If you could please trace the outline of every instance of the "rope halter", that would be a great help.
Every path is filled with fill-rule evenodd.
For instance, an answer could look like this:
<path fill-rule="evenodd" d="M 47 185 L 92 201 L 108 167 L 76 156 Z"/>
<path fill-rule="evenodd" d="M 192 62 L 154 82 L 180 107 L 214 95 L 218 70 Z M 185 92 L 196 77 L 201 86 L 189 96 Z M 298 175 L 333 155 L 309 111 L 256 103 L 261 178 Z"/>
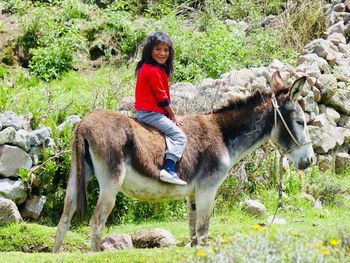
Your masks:
<path fill-rule="evenodd" d="M 289 128 L 279 108 L 277 100 L 274 94 L 273 93 L 271 98 L 272 100 L 272 104 L 274 108 L 274 116 L 275 128 L 277 125 L 277 117 L 279 116 L 284 126 L 292 139 L 296 145 L 296 146 L 286 151 L 283 151 L 284 154 L 289 153 L 295 150 L 300 148 L 305 145 L 310 144 L 311 144 L 311 141 L 303 143 L 304 144 L 299 143 Z"/>

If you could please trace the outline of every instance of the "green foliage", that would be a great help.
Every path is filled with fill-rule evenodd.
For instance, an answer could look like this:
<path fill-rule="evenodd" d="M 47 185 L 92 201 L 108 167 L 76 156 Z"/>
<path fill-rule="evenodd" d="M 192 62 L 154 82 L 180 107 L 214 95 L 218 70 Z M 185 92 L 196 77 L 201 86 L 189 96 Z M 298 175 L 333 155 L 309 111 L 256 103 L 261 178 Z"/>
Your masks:
<path fill-rule="evenodd" d="M 200 32 L 191 26 L 185 27 L 181 19 L 170 16 L 165 19 L 165 22 L 161 29 L 168 33 L 173 38 L 175 49 L 175 77 L 176 81 L 198 81 L 204 77 L 218 78 L 220 75 L 233 69 L 239 69 L 247 67 L 252 67 L 267 66 L 274 58 L 278 58 L 284 61 L 290 61 L 297 56 L 292 50 L 281 50 L 281 37 L 277 31 L 269 30 L 255 30 L 246 35 L 242 29 L 231 30 L 227 25 L 220 21 L 212 18 L 208 23 L 206 31 Z M 186 31 L 178 31 L 178 27 L 184 27 Z"/>
<path fill-rule="evenodd" d="M 72 49 L 69 45 L 63 44 L 67 42 L 63 39 L 53 43 L 49 46 L 45 47 L 40 47 L 32 50 L 31 53 L 33 57 L 29 64 L 31 70 L 37 77 L 47 81 L 54 78 L 61 78 L 62 74 L 68 71 L 73 68 L 73 56 Z"/>
<path fill-rule="evenodd" d="M 280 18 L 274 27 L 279 29 L 283 34 L 285 43 L 286 46 L 291 47 L 296 50 L 301 51 L 305 45 L 313 39 L 321 37 L 323 33 L 326 29 L 326 15 L 323 9 L 326 2 L 325 0 L 308 1 L 298 0 L 291 0 L 286 3 L 285 12 L 282 13 Z"/>
<path fill-rule="evenodd" d="M 64 21 L 68 21 L 72 19 L 87 19 L 89 14 L 89 6 L 82 3 L 81 1 L 77 0 L 65 0 L 61 2 L 60 3 L 60 15 L 59 15 L 63 22 Z"/>
<path fill-rule="evenodd" d="M 31 2 L 27 0 L 2 0 L 0 3 L 0 13 L 6 13 L 15 14 L 20 16 L 25 14 L 31 5 Z"/>
<path fill-rule="evenodd" d="M 45 20 L 46 21 L 44 13 L 38 10 L 37 10 L 29 20 L 25 20 L 21 25 L 21 35 L 18 39 L 18 44 L 28 50 L 32 48 L 36 48 L 39 44 L 39 40 L 41 37 L 43 33 L 42 31 L 46 24 Z"/>
<path fill-rule="evenodd" d="M 350 183 L 344 183 L 344 178 L 348 178 L 348 175 L 344 176 L 345 175 L 337 175 L 330 171 L 323 172 L 319 171 L 317 167 L 313 167 L 309 173 L 305 177 L 303 183 L 303 189 L 307 192 L 311 194 L 316 198 L 318 198 L 324 203 L 328 205 L 335 205 L 342 206 L 346 205 L 346 201 L 344 195 L 346 193 L 350 192 Z"/>

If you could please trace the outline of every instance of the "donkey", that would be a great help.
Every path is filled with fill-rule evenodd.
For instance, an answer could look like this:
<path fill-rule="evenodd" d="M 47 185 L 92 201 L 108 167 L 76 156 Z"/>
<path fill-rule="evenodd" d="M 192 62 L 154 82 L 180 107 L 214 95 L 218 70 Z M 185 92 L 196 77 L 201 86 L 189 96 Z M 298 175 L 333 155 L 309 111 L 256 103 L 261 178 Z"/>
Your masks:
<path fill-rule="evenodd" d="M 146 201 L 159 201 L 186 197 L 189 215 L 190 240 L 192 245 L 206 243 L 212 206 L 216 192 L 228 174 L 231 167 L 247 155 L 271 139 L 299 169 L 304 169 L 314 161 L 314 153 L 309 137 L 303 111 L 296 100 L 301 93 L 306 77 L 298 78 L 290 89 L 282 80 L 279 73 L 275 71 L 270 82 L 271 92 L 257 91 L 244 99 L 232 100 L 225 106 L 205 114 L 186 115 L 182 117 L 184 124 L 182 128 L 188 139 L 185 151 L 177 167 L 177 174 L 188 183 L 185 187 L 159 181 L 159 173 L 164 161 L 166 146 L 164 137 L 157 131 L 138 122 L 134 119 L 108 110 L 96 110 L 84 117 L 75 129 L 72 150 L 70 175 L 67 187 L 63 213 L 58 225 L 53 252 L 59 252 L 65 235 L 68 230 L 72 216 L 76 209 L 79 216 L 83 216 L 87 208 L 86 185 L 93 172 L 98 180 L 100 192 L 95 210 L 90 220 L 92 251 L 101 251 L 101 234 L 107 218 L 115 204 L 117 192 L 121 191 L 130 197 Z"/>

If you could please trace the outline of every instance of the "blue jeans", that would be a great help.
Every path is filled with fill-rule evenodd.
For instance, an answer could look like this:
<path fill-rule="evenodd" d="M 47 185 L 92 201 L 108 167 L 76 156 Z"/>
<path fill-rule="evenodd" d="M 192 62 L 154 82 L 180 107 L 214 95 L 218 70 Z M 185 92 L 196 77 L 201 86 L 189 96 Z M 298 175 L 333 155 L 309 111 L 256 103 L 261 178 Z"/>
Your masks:
<path fill-rule="evenodd" d="M 166 143 L 167 147 L 166 154 L 166 159 L 170 159 L 176 162 L 180 159 L 184 151 L 186 145 L 187 139 L 185 134 L 179 127 L 163 114 L 155 112 L 144 111 L 138 110 L 136 113 L 135 118 L 139 121 L 150 126 L 155 128 L 165 135 Z"/>

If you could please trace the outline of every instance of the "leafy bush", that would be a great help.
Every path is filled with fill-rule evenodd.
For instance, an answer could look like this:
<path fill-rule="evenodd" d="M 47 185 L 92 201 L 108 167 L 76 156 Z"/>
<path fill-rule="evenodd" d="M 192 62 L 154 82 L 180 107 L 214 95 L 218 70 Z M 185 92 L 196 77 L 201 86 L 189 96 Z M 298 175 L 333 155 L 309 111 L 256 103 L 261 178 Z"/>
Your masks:
<path fill-rule="evenodd" d="M 81 1 L 77 0 L 66 0 L 59 3 L 60 5 L 60 14 L 59 16 L 61 17 L 62 21 L 67 21 L 73 19 L 86 19 L 88 18 L 89 6 L 82 3 Z"/>
<path fill-rule="evenodd" d="M 0 13 L 6 13 L 15 14 L 20 16 L 25 14 L 28 9 L 31 5 L 31 2 L 27 0 L 2 0 L 0 4 Z"/>
<path fill-rule="evenodd" d="M 43 47 L 37 48 L 31 51 L 31 54 L 34 56 L 30 62 L 30 68 L 33 73 L 38 77 L 42 79 L 47 81 L 54 78 L 61 78 L 62 74 L 68 71 L 73 68 L 73 57 L 72 50 L 66 45 L 59 41 L 58 43 L 54 43 L 47 47 Z"/>

